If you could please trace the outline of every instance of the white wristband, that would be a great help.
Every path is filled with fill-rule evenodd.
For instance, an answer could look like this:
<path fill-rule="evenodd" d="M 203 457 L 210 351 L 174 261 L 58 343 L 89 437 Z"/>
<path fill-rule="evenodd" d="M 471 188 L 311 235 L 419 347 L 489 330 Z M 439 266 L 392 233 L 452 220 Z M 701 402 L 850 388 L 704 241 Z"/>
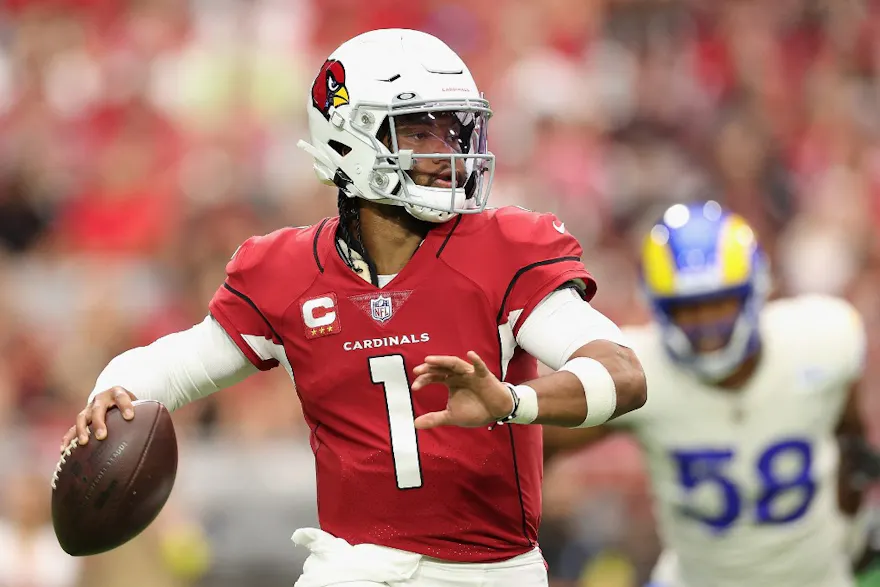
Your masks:
<path fill-rule="evenodd" d="M 507 422 L 513 424 L 530 424 L 535 421 L 538 415 L 538 401 L 536 393 L 534 389 L 527 385 L 512 386 L 511 391 L 516 394 L 519 399 L 518 404 L 512 418 Z"/>
<path fill-rule="evenodd" d="M 563 365 L 560 370 L 570 372 L 579 379 L 584 389 L 587 407 L 587 412 L 585 420 L 574 428 L 583 428 L 601 425 L 610 419 L 616 408 L 617 399 L 616 386 L 611 375 L 602 363 L 594 359 L 586 357 L 576 357 Z"/>

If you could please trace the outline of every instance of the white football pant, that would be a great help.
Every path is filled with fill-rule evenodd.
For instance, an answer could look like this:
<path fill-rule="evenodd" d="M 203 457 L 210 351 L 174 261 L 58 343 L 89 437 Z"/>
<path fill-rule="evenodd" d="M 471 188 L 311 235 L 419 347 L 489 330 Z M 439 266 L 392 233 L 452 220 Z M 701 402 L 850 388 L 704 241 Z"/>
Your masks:
<path fill-rule="evenodd" d="M 318 529 L 306 528 L 295 531 L 293 541 L 298 545 L 307 547 L 312 552 L 304 564 L 303 575 L 295 582 L 295 587 L 521 587 L 548 587 L 548 579 L 544 560 L 538 549 L 502 562 L 492 563 L 450 563 L 417 554 L 369 544 L 353 545 Z"/>

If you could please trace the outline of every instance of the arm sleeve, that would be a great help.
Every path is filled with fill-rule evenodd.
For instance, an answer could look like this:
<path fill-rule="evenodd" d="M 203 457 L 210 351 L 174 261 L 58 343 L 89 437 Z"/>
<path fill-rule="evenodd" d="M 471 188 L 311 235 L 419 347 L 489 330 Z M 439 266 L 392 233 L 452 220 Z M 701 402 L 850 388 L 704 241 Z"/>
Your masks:
<path fill-rule="evenodd" d="M 236 383 L 257 371 L 219 324 L 210 315 L 204 321 L 190 329 L 160 338 L 148 346 L 132 349 L 114 358 L 99 376 L 94 389 L 89 397 L 89 402 L 98 393 L 114 386 L 120 386 L 130 391 L 140 399 L 151 399 L 161 402 L 170 411 Z"/>
<path fill-rule="evenodd" d="M 575 351 L 584 345 L 597 340 L 606 340 L 627 347 L 622 333 L 617 325 L 593 307 L 571 288 L 567 288 L 553 292 L 538 303 L 530 315 L 523 320 L 516 336 L 517 345 L 552 369 L 558 370 L 565 364 Z"/>
<path fill-rule="evenodd" d="M 226 266 L 227 278 L 215 294 L 209 304 L 209 312 L 248 360 L 259 370 L 268 370 L 278 366 L 279 360 L 270 353 L 262 352 L 262 348 L 282 344 L 280 337 L 252 298 L 254 268 L 259 262 L 259 255 L 254 249 L 256 237 L 244 242 Z"/>

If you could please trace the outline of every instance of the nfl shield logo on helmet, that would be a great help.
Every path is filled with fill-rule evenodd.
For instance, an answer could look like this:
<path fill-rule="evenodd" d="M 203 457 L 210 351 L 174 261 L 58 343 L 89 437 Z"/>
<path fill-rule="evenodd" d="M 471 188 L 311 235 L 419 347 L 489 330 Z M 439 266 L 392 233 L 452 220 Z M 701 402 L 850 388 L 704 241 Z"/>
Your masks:
<path fill-rule="evenodd" d="M 370 300 L 371 317 L 378 322 L 385 322 L 391 318 L 393 312 L 391 296 L 380 296 Z"/>

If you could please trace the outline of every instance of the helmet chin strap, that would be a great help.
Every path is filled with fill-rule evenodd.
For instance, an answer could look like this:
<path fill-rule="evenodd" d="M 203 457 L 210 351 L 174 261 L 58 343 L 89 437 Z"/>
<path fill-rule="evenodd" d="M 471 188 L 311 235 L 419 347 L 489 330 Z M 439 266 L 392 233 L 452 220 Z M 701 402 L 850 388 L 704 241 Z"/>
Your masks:
<path fill-rule="evenodd" d="M 457 216 L 458 214 L 454 212 L 439 211 L 434 209 L 422 206 L 418 206 L 411 204 L 403 204 L 406 211 L 416 219 L 437 224 L 443 223 Z"/>

